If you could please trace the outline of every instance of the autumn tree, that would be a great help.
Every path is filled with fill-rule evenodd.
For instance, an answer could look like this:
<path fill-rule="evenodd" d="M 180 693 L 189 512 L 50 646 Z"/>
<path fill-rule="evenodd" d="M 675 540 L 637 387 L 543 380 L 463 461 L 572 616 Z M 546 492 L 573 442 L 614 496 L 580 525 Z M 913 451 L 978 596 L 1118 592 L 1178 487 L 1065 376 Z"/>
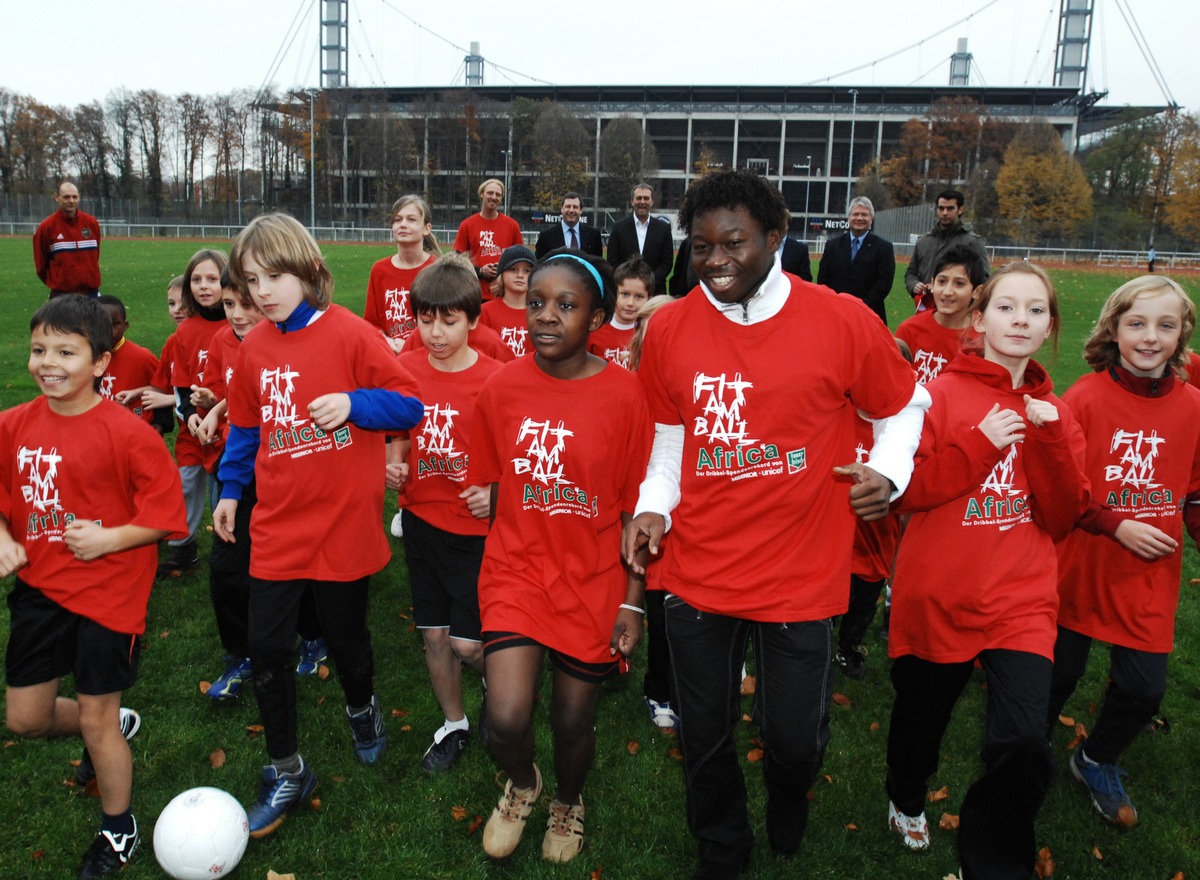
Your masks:
<path fill-rule="evenodd" d="M 1200 129 L 1194 116 L 1187 116 L 1188 123 L 1184 127 L 1175 152 L 1173 174 L 1175 184 L 1166 205 L 1166 220 L 1180 237 L 1194 244 L 1200 243 Z"/>
<path fill-rule="evenodd" d="M 136 123 L 138 143 L 140 147 L 145 189 L 152 216 L 156 218 L 161 216 L 165 193 L 164 188 L 163 155 L 170 115 L 169 99 L 155 90 L 140 90 L 135 95 L 133 105 L 133 117 Z"/>
<path fill-rule="evenodd" d="M 910 119 L 902 125 L 899 145 L 893 154 L 879 163 L 877 175 L 890 194 L 892 203 L 898 206 L 918 205 L 925 200 L 926 180 L 925 158 L 930 151 L 931 133 L 929 126 L 920 119 Z"/>
<path fill-rule="evenodd" d="M 630 117 L 624 116 L 611 121 L 603 130 L 600 137 L 600 170 L 603 175 L 600 188 L 600 206 L 622 206 L 628 202 L 631 190 L 637 183 L 657 178 L 659 169 L 657 152 L 650 138 L 646 136 L 640 122 Z"/>
<path fill-rule="evenodd" d="M 113 183 L 109 165 L 112 149 L 109 139 L 104 107 L 97 101 L 75 107 L 71 121 L 72 136 L 70 146 L 72 160 L 79 173 L 81 187 L 96 197 L 106 199 L 112 196 Z"/>
<path fill-rule="evenodd" d="M 535 204 L 545 207 L 558 205 L 566 192 L 582 191 L 587 185 L 588 156 L 590 152 L 590 138 L 584 125 L 569 109 L 559 104 L 551 102 L 546 104 L 533 127 L 531 135 L 535 173 L 534 192 Z"/>
<path fill-rule="evenodd" d="M 1037 123 L 1024 127 L 1015 137 L 1006 151 L 1004 163 L 996 176 L 995 188 L 997 197 L 998 215 L 1014 238 L 1027 243 L 1069 238 L 1092 216 L 1091 188 L 1081 166 L 1066 150 L 1058 132 L 1049 124 Z"/>

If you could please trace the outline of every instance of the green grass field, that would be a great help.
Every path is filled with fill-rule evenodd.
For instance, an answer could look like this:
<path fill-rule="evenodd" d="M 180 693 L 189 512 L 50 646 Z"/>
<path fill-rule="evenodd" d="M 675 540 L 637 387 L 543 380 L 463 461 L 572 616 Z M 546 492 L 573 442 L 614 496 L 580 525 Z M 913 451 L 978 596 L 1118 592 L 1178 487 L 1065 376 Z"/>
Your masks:
<path fill-rule="evenodd" d="M 250 843 L 238 877 L 263 878 L 268 870 L 310 878 L 658 878 L 690 876 L 695 849 L 684 824 L 683 782 L 673 739 L 652 729 L 642 705 L 640 671 L 606 688 L 599 708 L 596 764 L 587 786 L 587 845 L 581 858 L 556 868 L 540 860 L 539 844 L 546 811 L 536 810 L 525 841 L 506 865 L 485 858 L 472 819 L 486 817 L 497 799 L 494 762 L 475 743 L 452 773 L 431 779 L 418 762 L 441 718 L 429 689 L 418 635 L 413 632 L 400 542 L 392 541 L 396 559 L 373 582 L 372 626 L 378 686 L 392 745 L 381 764 L 369 768 L 354 761 L 336 681 L 310 678 L 299 681 L 300 747 L 320 776 L 319 809 L 300 809 L 274 836 Z M 210 704 L 197 687 L 221 672 L 221 650 L 213 623 L 205 571 L 158 584 L 151 599 L 140 680 L 124 701 L 143 712 L 144 726 L 132 745 L 135 764 L 134 809 L 141 823 L 144 848 L 123 876 L 135 880 L 162 876 L 150 848 L 154 818 L 176 793 L 199 784 L 224 788 L 245 804 L 255 796 L 266 747 L 248 728 L 259 721 L 252 695 L 230 706 Z M 1189 546 L 1170 689 L 1162 709 L 1171 733 L 1142 736 L 1123 761 L 1143 824 L 1122 835 L 1101 822 L 1063 764 L 1039 823 L 1038 844 L 1052 849 L 1057 878 L 1200 878 L 1200 667 L 1200 600 L 1190 580 L 1200 575 L 1195 549 Z M 809 833 L 797 859 L 779 862 L 768 853 L 762 828 L 763 796 L 758 767 L 745 764 L 759 843 L 748 876 L 756 878 L 943 878 L 958 866 L 952 831 L 934 830 L 930 853 L 911 854 L 887 831 L 883 783 L 886 728 L 892 695 L 884 646 L 871 631 L 867 679 L 836 682 L 850 703 L 833 707 L 833 737 L 816 787 Z M 78 741 L 22 741 L 6 736 L 0 754 L 0 781 L 9 791 L 0 846 L 0 878 L 60 878 L 73 873 L 99 822 L 99 803 L 65 784 L 80 750 Z M 132 325 L 128 336 L 157 352 L 171 328 L 164 305 L 167 284 L 201 242 L 105 240 L 103 250 L 104 290 L 126 300 Z M 15 405 L 36 393 L 26 369 L 28 317 L 46 296 L 33 271 L 28 240 L 0 238 L 0 296 L 10 317 L 0 325 L 0 408 Z M 1078 353 L 1104 298 L 1128 275 L 1055 269 L 1065 320 L 1058 358 L 1047 363 L 1061 391 L 1085 369 Z M 958 707 L 931 790 L 948 786 L 950 798 L 928 809 L 933 826 L 944 812 L 957 814 L 966 788 L 977 773 L 984 694 L 976 681 Z M 335 300 L 360 313 L 370 264 L 391 252 L 386 246 L 325 246 L 337 285 Z M 1103 688 L 1107 653 L 1097 650 L 1090 672 L 1066 711 L 1090 725 Z M 543 708 L 538 714 L 539 764 L 550 782 L 549 732 Z M 906 296 L 893 295 L 892 327 L 910 312 Z M 474 723 L 479 691 L 468 678 L 468 708 Z M 745 754 L 755 730 L 746 723 L 738 733 Z M 1072 732 L 1062 729 L 1055 742 L 1060 759 Z M 225 752 L 225 765 L 213 770 L 209 756 L 218 748 Z M 1200 285 L 1194 277 L 1183 281 L 1195 293 Z"/>

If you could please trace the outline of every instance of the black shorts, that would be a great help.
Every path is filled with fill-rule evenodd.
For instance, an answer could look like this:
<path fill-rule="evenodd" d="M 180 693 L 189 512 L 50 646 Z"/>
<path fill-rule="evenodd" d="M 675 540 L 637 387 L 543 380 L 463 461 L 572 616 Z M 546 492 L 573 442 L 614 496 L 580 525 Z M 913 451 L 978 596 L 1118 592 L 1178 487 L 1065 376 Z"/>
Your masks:
<path fill-rule="evenodd" d="M 141 640 L 135 635 L 115 632 L 88 618 L 68 610 L 18 578 L 7 600 L 11 618 L 6 660 L 6 678 L 9 687 L 26 687 L 40 684 L 74 674 L 76 693 L 87 695 L 102 695 L 126 690 L 136 682 Z"/>
<path fill-rule="evenodd" d="M 593 684 L 599 684 L 621 672 L 621 656 L 602 663 L 589 663 L 545 646 L 531 638 L 517 633 L 497 632 L 482 633 L 485 656 L 507 648 L 526 646 L 542 647 L 547 653 L 554 668 L 576 679 Z"/>
<path fill-rule="evenodd" d="M 449 628 L 449 637 L 478 642 L 482 636 L 478 598 L 478 579 L 484 551 L 485 537 L 455 534 L 431 525 L 406 509 L 402 511 L 403 535 L 407 558 L 415 622 L 417 629 Z"/>

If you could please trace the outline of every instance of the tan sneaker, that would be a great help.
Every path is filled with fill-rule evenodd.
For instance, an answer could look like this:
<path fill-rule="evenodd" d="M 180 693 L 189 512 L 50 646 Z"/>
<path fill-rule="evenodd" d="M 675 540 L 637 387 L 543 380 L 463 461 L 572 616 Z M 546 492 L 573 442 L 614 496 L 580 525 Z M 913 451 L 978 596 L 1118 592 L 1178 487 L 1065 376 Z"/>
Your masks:
<path fill-rule="evenodd" d="M 568 805 L 556 799 L 549 804 L 550 815 L 542 845 L 542 857 L 546 860 L 562 863 L 568 862 L 581 851 L 583 844 L 584 822 L 584 808 L 581 797 L 577 805 Z"/>
<path fill-rule="evenodd" d="M 526 823 L 542 790 L 542 780 L 539 769 L 534 765 L 536 783 L 533 789 L 514 788 L 511 778 L 506 782 L 503 793 L 485 826 L 483 836 L 483 848 L 486 854 L 493 858 L 505 858 L 513 852 L 519 843 Z"/>

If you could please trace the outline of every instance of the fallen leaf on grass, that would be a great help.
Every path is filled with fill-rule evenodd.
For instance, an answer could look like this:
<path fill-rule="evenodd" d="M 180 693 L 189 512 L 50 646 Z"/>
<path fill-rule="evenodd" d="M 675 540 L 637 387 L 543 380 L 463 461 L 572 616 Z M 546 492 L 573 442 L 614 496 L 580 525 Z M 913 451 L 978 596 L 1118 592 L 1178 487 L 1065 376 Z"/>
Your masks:
<path fill-rule="evenodd" d="M 753 722 L 753 717 L 749 714 L 743 714 L 742 719 L 744 722 L 751 723 Z"/>
<path fill-rule="evenodd" d="M 18 745 L 17 741 L 10 740 L 4 742 L 4 748 L 10 748 L 14 747 Z"/>
<path fill-rule="evenodd" d="M 761 761 L 764 755 L 763 749 L 759 748 L 751 748 L 747 754 L 747 760 L 752 763 Z"/>
<path fill-rule="evenodd" d="M 832 696 L 832 701 L 836 704 L 844 707 L 848 707 L 852 705 L 852 702 L 850 698 L 844 694 L 838 693 L 835 692 Z"/>
<path fill-rule="evenodd" d="M 1056 863 L 1052 857 L 1051 851 L 1048 847 L 1044 847 L 1039 850 L 1037 862 L 1035 864 L 1035 870 L 1037 877 L 1043 880 L 1052 876 L 1056 867 Z"/>
<path fill-rule="evenodd" d="M 833 784 L 834 781 L 832 776 L 829 774 L 825 774 L 824 777 L 825 781 L 830 784 Z"/>
<path fill-rule="evenodd" d="M 164 638 L 164 639 L 169 637 L 170 633 L 169 629 L 164 629 L 160 634 L 160 638 Z"/>
<path fill-rule="evenodd" d="M 322 706 L 325 704 L 326 700 L 326 696 L 322 695 L 317 701 L 317 706 Z"/>
<path fill-rule="evenodd" d="M 347 777 L 340 775 L 335 775 L 330 777 L 331 781 L 335 783 L 341 783 L 345 781 Z"/>
<path fill-rule="evenodd" d="M 407 732 L 412 730 L 411 725 L 407 724 L 403 725 L 402 725 L 400 729 L 403 732 Z"/>
<path fill-rule="evenodd" d="M 854 823 L 849 823 L 844 827 L 849 831 L 857 831 L 859 830 L 858 826 Z"/>
<path fill-rule="evenodd" d="M 407 628 L 406 633 L 410 634 L 414 633 L 416 628 L 415 625 L 415 621 L 410 621 Z"/>
<path fill-rule="evenodd" d="M 313 797 L 310 801 L 310 805 L 312 809 L 318 811 L 321 809 L 322 805 L 321 799 L 318 797 Z"/>
<path fill-rule="evenodd" d="M 756 691 L 756 680 L 755 676 L 747 675 L 742 678 L 740 689 L 741 695 L 753 695 Z"/>
<path fill-rule="evenodd" d="M 199 683 L 199 690 L 202 695 L 207 695 L 211 689 L 212 683 L 202 679 Z"/>
<path fill-rule="evenodd" d="M 959 816 L 947 813 L 943 813 L 939 821 L 939 828 L 943 830 L 950 831 L 957 830 L 959 826 Z"/>
<path fill-rule="evenodd" d="M 457 805 L 451 808 L 451 815 L 456 822 L 465 819 L 468 813 L 467 809 L 463 806 Z"/>
<path fill-rule="evenodd" d="M 595 870 L 592 871 L 589 876 L 589 880 L 602 880 L 603 872 L 602 866 L 598 864 Z"/>
<path fill-rule="evenodd" d="M 636 740 L 629 740 L 626 747 L 630 755 L 637 755 L 640 749 L 640 743 Z"/>
<path fill-rule="evenodd" d="M 1191 585 L 1195 585 L 1200 584 L 1200 578 L 1194 578 L 1189 581 L 1190 586 Z"/>
<path fill-rule="evenodd" d="M 263 732 L 264 730 L 263 724 L 254 724 L 246 726 L 245 728 L 249 737 L 256 740 Z"/>
<path fill-rule="evenodd" d="M 402 709 L 397 708 L 393 708 L 391 713 L 393 717 L 408 717 L 408 712 Z"/>
<path fill-rule="evenodd" d="M 869 730 L 873 732 L 878 731 L 881 726 L 879 722 L 872 722 L 869 726 Z"/>
<path fill-rule="evenodd" d="M 1180 871 L 1174 874 L 1169 880 L 1185 880 L 1184 872 Z"/>
<path fill-rule="evenodd" d="M 34 851 L 31 855 L 32 861 L 41 861 L 45 854 L 45 849 L 39 849 Z"/>
<path fill-rule="evenodd" d="M 294 873 L 280 874 L 273 870 L 267 870 L 266 880 L 296 880 Z"/>
<path fill-rule="evenodd" d="M 681 750 L 677 747 L 672 747 L 666 751 L 667 756 L 677 761 L 682 761 L 683 756 Z"/>
<path fill-rule="evenodd" d="M 398 617 L 403 620 L 408 620 L 409 616 L 406 614 L 402 612 L 398 612 Z"/>
<path fill-rule="evenodd" d="M 948 786 L 944 786 L 940 789 L 929 793 L 928 798 L 929 802 L 934 803 L 948 799 L 950 797 L 948 789 Z"/>
<path fill-rule="evenodd" d="M 318 668 L 317 677 L 322 681 L 328 680 L 330 673 L 330 669 L 328 665 L 322 664 Z"/>
<path fill-rule="evenodd" d="M 100 797 L 97 781 L 93 778 L 87 782 L 82 790 L 82 794 L 89 797 L 98 798 Z"/>
<path fill-rule="evenodd" d="M 215 770 L 223 767 L 226 763 L 226 754 L 223 749 L 217 748 L 210 753 L 209 758 L 210 767 Z"/>
<path fill-rule="evenodd" d="M 1094 858 L 1098 861 L 1103 861 L 1104 857 L 1098 846 L 1094 846 L 1091 852 Z"/>
<path fill-rule="evenodd" d="M 1058 717 L 1059 723 L 1067 727 L 1074 727 L 1075 723 L 1075 719 L 1073 717 L 1060 714 Z"/>
<path fill-rule="evenodd" d="M 482 825 L 483 819 L 481 815 L 475 815 L 467 831 L 467 835 L 470 836 Z"/>

